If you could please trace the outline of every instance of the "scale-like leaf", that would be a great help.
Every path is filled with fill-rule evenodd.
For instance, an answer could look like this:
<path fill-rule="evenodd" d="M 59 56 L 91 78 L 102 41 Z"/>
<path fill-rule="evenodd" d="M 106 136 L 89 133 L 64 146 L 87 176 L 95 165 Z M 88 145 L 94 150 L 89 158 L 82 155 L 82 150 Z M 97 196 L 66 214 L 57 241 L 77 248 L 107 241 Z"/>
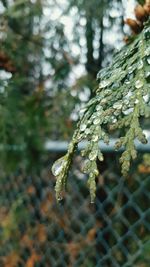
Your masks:
<path fill-rule="evenodd" d="M 147 141 L 140 124 L 140 118 L 143 117 L 147 118 L 150 117 L 150 64 L 150 20 L 149 20 L 142 31 L 133 42 L 125 47 L 115 55 L 112 64 L 106 68 L 102 69 L 97 76 L 100 82 L 95 97 L 90 100 L 83 111 L 73 138 L 67 153 L 62 162 L 63 165 L 61 169 L 59 161 L 59 172 L 57 176 L 56 189 L 56 195 L 58 200 L 61 199 L 61 194 L 65 187 L 66 180 L 74 152 L 79 142 L 83 140 L 88 140 L 88 144 L 82 152 L 81 154 L 86 158 L 84 169 L 83 171 L 89 175 L 88 185 L 90 190 L 91 197 L 91 201 L 94 202 L 96 186 L 95 183 L 95 178 L 98 174 L 97 163 L 96 165 L 97 158 L 101 161 L 103 160 L 103 156 L 99 146 L 99 141 L 102 140 L 106 143 L 109 143 L 109 130 L 118 130 L 122 133 L 121 129 L 123 129 L 124 135 L 119 138 L 115 146 L 118 150 L 122 145 L 125 149 L 121 156 L 120 160 L 122 167 L 122 174 L 127 176 L 130 166 L 131 160 L 136 158 L 137 153 L 134 141 L 136 138 L 141 142 L 145 144 Z M 58 161 L 53 165 L 53 170 L 57 169 Z M 54 171 L 55 176 L 56 171 Z"/>

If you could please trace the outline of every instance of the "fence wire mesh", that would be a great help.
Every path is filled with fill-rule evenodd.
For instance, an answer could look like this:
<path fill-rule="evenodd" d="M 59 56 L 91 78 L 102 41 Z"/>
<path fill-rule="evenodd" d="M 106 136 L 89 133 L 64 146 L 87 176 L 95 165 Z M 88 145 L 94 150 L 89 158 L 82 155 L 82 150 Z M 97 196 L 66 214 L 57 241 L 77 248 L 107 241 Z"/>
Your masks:
<path fill-rule="evenodd" d="M 68 190 L 65 200 L 58 204 L 56 203 L 54 189 L 55 180 L 49 171 L 45 170 L 39 175 L 28 176 L 21 172 L 5 178 L 1 178 L 0 191 L 0 267 L 7 267 L 82 267 L 129 267 L 133 266 L 144 267 L 148 267 L 150 260 L 150 245 L 149 241 L 150 227 L 150 209 L 149 205 L 150 195 L 150 175 L 136 175 L 131 179 L 126 179 L 112 172 L 105 170 L 102 175 L 97 181 L 97 196 L 95 204 L 90 204 L 89 193 L 86 186 L 86 178 L 80 171 L 80 158 L 76 157 L 75 167 L 72 171 L 70 175 Z"/>

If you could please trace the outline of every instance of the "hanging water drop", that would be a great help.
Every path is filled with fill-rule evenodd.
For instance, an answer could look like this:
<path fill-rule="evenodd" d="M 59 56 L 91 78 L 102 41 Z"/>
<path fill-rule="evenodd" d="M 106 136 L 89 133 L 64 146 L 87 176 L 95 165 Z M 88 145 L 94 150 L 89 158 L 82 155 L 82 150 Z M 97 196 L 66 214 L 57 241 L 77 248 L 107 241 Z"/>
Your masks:
<path fill-rule="evenodd" d="M 80 117 L 82 117 L 86 110 L 85 108 L 82 108 L 79 112 Z"/>
<path fill-rule="evenodd" d="M 64 157 L 63 157 L 59 159 L 53 164 L 52 168 L 52 172 L 54 176 L 58 176 L 61 172 L 63 169 L 65 162 Z"/>
<path fill-rule="evenodd" d="M 101 163 L 104 159 L 104 157 L 102 153 L 100 152 L 99 151 L 98 158 L 100 162 L 101 160 Z"/>
<path fill-rule="evenodd" d="M 60 195 L 57 197 L 57 201 L 62 201 L 63 199 L 62 195 Z"/>

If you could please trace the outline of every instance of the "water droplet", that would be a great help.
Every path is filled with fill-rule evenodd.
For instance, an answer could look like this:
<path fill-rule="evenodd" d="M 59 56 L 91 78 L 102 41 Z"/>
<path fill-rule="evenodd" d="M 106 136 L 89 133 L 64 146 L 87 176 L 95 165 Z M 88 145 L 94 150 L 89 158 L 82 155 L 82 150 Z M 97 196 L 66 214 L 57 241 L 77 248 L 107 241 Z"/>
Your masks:
<path fill-rule="evenodd" d="M 82 124 L 80 127 L 80 131 L 84 131 L 86 128 L 86 124 Z"/>
<path fill-rule="evenodd" d="M 128 99 L 132 96 L 132 92 L 130 91 L 129 91 L 126 96 Z"/>
<path fill-rule="evenodd" d="M 99 118 L 95 118 L 93 122 L 94 125 L 96 125 L 100 123 L 101 119 Z"/>
<path fill-rule="evenodd" d="M 150 57 L 148 57 L 147 60 L 148 64 L 150 64 Z"/>
<path fill-rule="evenodd" d="M 146 39 L 149 40 L 150 38 L 150 29 L 148 28 L 144 30 L 144 34 Z"/>
<path fill-rule="evenodd" d="M 129 99 L 125 99 L 123 103 L 124 105 L 128 105 L 129 103 Z"/>
<path fill-rule="evenodd" d="M 97 113 L 95 111 L 92 115 L 92 117 L 93 119 L 97 117 Z"/>
<path fill-rule="evenodd" d="M 112 119 L 112 123 L 116 123 L 117 121 L 117 119 L 113 116 L 110 118 Z"/>
<path fill-rule="evenodd" d="M 146 77 L 147 79 L 150 75 L 150 71 L 146 72 L 145 78 Z"/>
<path fill-rule="evenodd" d="M 82 134 L 78 134 L 77 139 L 79 143 L 82 139 L 83 137 L 83 135 Z"/>
<path fill-rule="evenodd" d="M 96 160 L 97 155 L 96 151 L 92 151 L 89 155 L 89 158 L 92 162 L 95 158 Z"/>
<path fill-rule="evenodd" d="M 96 109 L 98 111 L 102 110 L 102 108 L 99 104 L 98 106 L 97 104 Z"/>
<path fill-rule="evenodd" d="M 88 127 L 85 131 L 85 135 L 86 133 L 87 135 L 91 133 L 89 132 L 91 132 L 89 128 Z"/>
<path fill-rule="evenodd" d="M 133 73 L 134 70 L 133 66 L 131 66 L 128 68 L 128 72 L 129 74 Z"/>
<path fill-rule="evenodd" d="M 146 55 L 144 56 L 149 56 L 150 54 L 150 47 L 149 47 L 147 48 L 146 49 L 144 54 Z"/>
<path fill-rule="evenodd" d="M 106 123 L 109 121 L 110 117 L 109 116 L 105 116 L 103 122 Z"/>
<path fill-rule="evenodd" d="M 144 101 L 147 102 L 149 101 L 149 95 L 148 94 L 144 96 L 143 97 Z"/>
<path fill-rule="evenodd" d="M 80 116 L 81 116 L 85 113 L 86 109 L 84 108 L 82 108 L 79 112 Z"/>
<path fill-rule="evenodd" d="M 93 135 L 92 140 L 94 142 L 98 141 L 99 137 L 98 135 Z"/>
<path fill-rule="evenodd" d="M 105 104 L 106 102 L 107 104 L 107 99 L 105 98 L 104 97 L 101 101 L 101 105 Z"/>
<path fill-rule="evenodd" d="M 127 115 L 133 112 L 134 109 L 132 108 L 130 108 L 122 112 L 125 114 L 126 115 Z"/>
<path fill-rule="evenodd" d="M 130 81 L 129 80 L 125 80 L 124 83 L 128 85 L 129 83 L 130 85 Z"/>
<path fill-rule="evenodd" d="M 111 92 L 111 90 L 110 89 L 106 89 L 104 93 L 105 95 L 109 95 Z"/>
<path fill-rule="evenodd" d="M 122 107 L 122 101 L 117 101 L 119 102 L 116 102 L 113 106 L 114 109 L 121 109 Z"/>
<path fill-rule="evenodd" d="M 99 161 L 103 161 L 104 159 L 104 157 L 102 153 L 100 152 L 98 155 L 98 157 Z"/>
<path fill-rule="evenodd" d="M 108 80 L 104 80 L 100 82 L 99 87 L 100 89 L 103 88 L 107 87 L 109 85 L 109 81 Z"/>
<path fill-rule="evenodd" d="M 119 109 L 115 111 L 114 114 L 116 116 L 118 116 L 120 114 L 120 110 Z"/>
<path fill-rule="evenodd" d="M 113 89 L 119 88 L 121 84 L 122 83 L 116 82 L 114 82 L 111 87 Z"/>
<path fill-rule="evenodd" d="M 61 172 L 64 166 L 65 161 L 64 158 L 65 157 L 63 157 L 59 159 L 53 164 L 52 168 L 52 172 L 54 176 L 58 176 Z"/>
<path fill-rule="evenodd" d="M 142 87 L 144 83 L 142 82 L 144 81 L 138 80 L 135 82 L 135 87 L 138 89 Z"/>
<path fill-rule="evenodd" d="M 139 69 L 142 69 L 144 65 L 143 60 L 140 60 L 137 65 L 138 70 Z"/>
<path fill-rule="evenodd" d="M 63 200 L 63 199 L 62 195 L 59 195 L 57 199 L 59 201 Z"/>
<path fill-rule="evenodd" d="M 125 111 L 128 107 L 128 106 L 124 104 L 122 110 L 123 111 Z"/>

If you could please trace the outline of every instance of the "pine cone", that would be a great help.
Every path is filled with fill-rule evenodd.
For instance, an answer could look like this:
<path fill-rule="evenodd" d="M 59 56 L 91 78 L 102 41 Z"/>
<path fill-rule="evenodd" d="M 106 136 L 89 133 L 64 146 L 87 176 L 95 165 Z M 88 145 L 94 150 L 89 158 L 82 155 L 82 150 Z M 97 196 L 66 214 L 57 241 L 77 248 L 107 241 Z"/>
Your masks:
<path fill-rule="evenodd" d="M 142 25 L 135 20 L 133 19 L 128 18 L 128 19 L 125 20 L 125 22 L 131 29 L 134 34 L 136 34 L 140 33 L 141 29 L 142 29 Z"/>
<path fill-rule="evenodd" d="M 143 7 L 145 11 L 148 16 L 150 15 L 150 3 L 146 3 Z"/>
<path fill-rule="evenodd" d="M 143 6 L 141 5 L 137 5 L 134 10 L 135 14 L 136 17 L 138 21 L 143 22 L 147 20 L 147 14 Z"/>

